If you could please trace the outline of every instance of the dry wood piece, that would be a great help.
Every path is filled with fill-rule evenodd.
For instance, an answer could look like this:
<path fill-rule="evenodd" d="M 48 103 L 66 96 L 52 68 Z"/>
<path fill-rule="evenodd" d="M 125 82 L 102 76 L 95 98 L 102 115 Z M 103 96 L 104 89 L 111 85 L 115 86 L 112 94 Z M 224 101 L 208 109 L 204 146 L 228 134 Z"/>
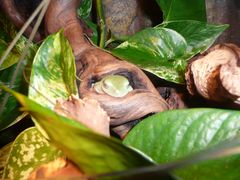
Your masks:
<path fill-rule="evenodd" d="M 102 108 L 107 112 L 111 119 L 110 124 L 115 126 L 120 125 L 126 122 L 141 118 L 148 114 L 163 111 L 168 109 L 168 105 L 161 97 L 151 82 L 141 70 L 135 66 L 127 62 L 121 60 L 113 56 L 109 53 L 90 44 L 83 36 L 83 31 L 76 14 L 76 10 L 80 2 L 79 0 L 74 0 L 70 1 L 66 0 L 53 0 L 50 4 L 45 16 L 45 24 L 46 32 L 49 34 L 56 32 L 61 29 L 64 29 L 64 33 L 69 41 L 74 53 L 76 60 L 77 74 L 81 80 L 79 90 L 81 98 L 95 99 L 100 103 Z M 110 75 L 116 75 L 123 76 L 128 79 L 129 83 L 132 88 L 132 90 L 123 97 L 115 97 L 105 93 L 100 93 L 96 91 L 95 84 Z"/>
<path fill-rule="evenodd" d="M 164 99 L 160 95 L 146 75 L 136 66 L 127 62 L 120 60 L 109 53 L 92 45 L 84 36 L 84 32 L 91 34 L 86 28 L 81 20 L 77 16 L 77 9 L 81 4 L 81 0 L 51 0 L 47 11 L 45 15 L 44 26 L 44 31 L 46 36 L 62 29 L 72 48 L 75 56 L 77 70 L 77 74 L 81 81 L 79 88 L 80 98 L 94 99 L 99 102 L 101 106 L 107 113 L 110 118 L 110 125 L 115 126 L 121 125 L 133 120 L 139 119 L 149 114 L 163 111 L 168 109 L 168 105 Z M 2 8 L 14 23 L 19 27 L 21 27 L 25 20 L 16 7 L 13 0 L 2 0 Z M 125 87 L 120 88 L 120 92 L 116 91 L 119 84 L 123 84 Z M 95 85 L 103 85 L 99 87 L 104 91 L 98 91 L 99 89 Z M 115 79 L 121 79 L 120 82 L 113 82 Z M 11 14 L 12 10 L 15 12 Z M 112 78 L 114 77 L 121 77 L 119 78 Z M 31 28 L 29 30 L 30 33 Z"/>
<path fill-rule="evenodd" d="M 112 127 L 111 126 L 111 131 L 118 135 L 121 139 L 124 139 L 128 133 L 135 125 L 141 121 L 142 120 L 133 120 L 135 121 L 130 121 L 124 124 L 118 126 Z"/>
<path fill-rule="evenodd" d="M 84 175 L 83 174 L 74 164 L 69 161 L 62 158 L 59 158 L 55 160 L 48 163 L 44 164 L 40 166 L 31 173 L 28 179 L 30 180 L 39 179 L 63 179 L 67 178 L 67 176 L 75 177 L 79 177 Z"/>
<path fill-rule="evenodd" d="M 210 49 L 204 54 L 197 57 L 190 62 L 186 73 L 187 87 L 191 95 L 199 94 L 205 98 L 210 100 L 232 102 L 240 106 L 240 48 L 233 44 L 221 44 L 214 47 Z"/>
<path fill-rule="evenodd" d="M 90 99 L 85 98 L 82 100 L 72 95 L 71 95 L 67 101 L 63 100 L 58 100 L 55 106 L 54 110 L 59 114 L 73 119 L 77 121 L 82 123 L 88 127 L 99 133 L 103 135 L 109 136 L 109 129 L 110 119 L 106 112 L 101 108 L 99 103 L 96 100 Z"/>
<path fill-rule="evenodd" d="M 187 102 L 187 100 L 185 96 L 185 92 L 178 92 L 177 88 L 169 87 L 158 87 L 157 89 L 163 98 L 165 99 L 169 106 L 169 109 L 182 109 L 187 108 L 186 100 Z"/>
<path fill-rule="evenodd" d="M 131 35 L 144 28 L 147 27 L 151 26 L 152 24 L 151 20 L 144 13 L 141 7 L 140 8 L 141 2 L 138 0 L 120 0 L 122 1 L 116 0 L 103 0 L 104 14 L 106 19 L 106 23 L 108 30 L 110 30 L 115 36 L 120 37 L 126 35 Z"/>

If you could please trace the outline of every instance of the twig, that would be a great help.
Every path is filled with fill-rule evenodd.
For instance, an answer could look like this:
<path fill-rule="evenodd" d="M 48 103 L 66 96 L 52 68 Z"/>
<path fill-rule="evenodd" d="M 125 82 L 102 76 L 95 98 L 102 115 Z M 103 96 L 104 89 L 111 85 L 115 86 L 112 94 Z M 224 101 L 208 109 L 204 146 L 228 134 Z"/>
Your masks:
<path fill-rule="evenodd" d="M 106 26 L 104 14 L 103 10 L 102 1 L 103 0 L 96 0 L 96 4 L 97 12 L 99 20 L 100 28 L 100 35 L 99 46 L 100 48 L 104 48 L 105 47 L 106 31 Z"/>
<path fill-rule="evenodd" d="M 12 87 L 14 82 L 15 82 L 17 75 L 25 57 L 26 57 L 27 54 L 30 46 L 30 44 L 34 37 L 39 27 L 45 13 L 50 2 L 50 0 L 44 0 L 38 7 L 34 12 L 32 15 L 24 25 L 12 42 L 10 46 L 7 51 L 10 51 L 9 52 L 4 54 L 6 56 L 5 59 L 9 53 L 16 43 L 17 41 L 34 18 L 39 12 L 42 8 L 42 10 L 31 33 L 23 52 L 20 58 L 15 71 L 12 77 L 10 84 L 10 88 Z M 10 95 L 7 93 L 4 97 L 4 98 L 0 107 L 0 115 L 3 111 L 4 107 L 6 104 Z M 3 57 L 0 62 L 2 61 L 3 63 L 4 59 L 4 55 Z"/>
<path fill-rule="evenodd" d="M 17 42 L 21 36 L 25 31 L 30 24 L 38 14 L 43 7 L 45 3 L 44 0 L 36 9 L 30 17 L 23 26 L 17 34 L 13 40 L 10 44 L 7 49 L 4 53 L 0 60 L 0 67 L 4 61 L 7 57 Z"/>

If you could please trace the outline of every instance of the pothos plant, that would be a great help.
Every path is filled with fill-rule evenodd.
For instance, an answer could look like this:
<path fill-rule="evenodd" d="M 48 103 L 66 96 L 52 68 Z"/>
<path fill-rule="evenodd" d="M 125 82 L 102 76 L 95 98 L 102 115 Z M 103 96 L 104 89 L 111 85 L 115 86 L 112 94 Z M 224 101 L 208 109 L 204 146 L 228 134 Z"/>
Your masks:
<path fill-rule="evenodd" d="M 240 124 L 240 111 L 225 109 L 201 108 L 165 111 L 155 114 L 144 119 L 131 130 L 122 141 L 114 137 L 107 137 L 95 132 L 85 125 L 72 119 L 71 116 L 62 116 L 54 112 L 55 106 L 58 99 L 68 99 L 71 95 L 79 96 L 77 85 L 82 82 L 76 76 L 75 55 L 68 41 L 64 35 L 64 31 L 60 30 L 44 39 L 40 44 L 30 43 L 28 52 L 21 64 L 17 63 L 28 40 L 22 35 L 14 48 L 0 66 L 1 91 L 0 98 L 4 103 L 0 117 L 0 128 L 3 133 L 26 114 L 21 115 L 22 111 L 30 114 L 35 125 L 21 132 L 14 141 L 2 148 L 0 152 L 1 174 L 3 179 L 25 179 L 38 176 L 33 174 L 41 167 L 52 162 L 56 162 L 56 171 L 66 166 L 66 164 L 61 165 L 61 159 L 67 159 L 74 163 L 83 173 L 74 177 L 88 179 L 128 179 L 167 178 L 172 179 L 176 178 L 189 179 L 235 179 L 239 178 L 238 165 L 240 161 L 238 140 Z M 193 3 L 189 0 L 174 1 L 164 0 L 155 0 L 163 13 L 163 22 L 157 26 L 144 29 L 131 36 L 126 36 L 124 42 L 109 51 L 114 55 L 129 61 L 167 81 L 184 85 L 186 68 L 189 60 L 196 55 L 205 51 L 213 44 L 216 39 L 228 26 L 224 25 L 213 25 L 206 22 L 205 0 L 199 0 Z M 101 1 L 96 1 L 99 20 L 99 25 L 94 24 L 89 18 L 92 8 L 92 0 L 83 0 L 78 10 L 78 14 L 93 31 L 92 42 L 103 48 L 112 40 L 106 38 L 105 20 L 103 14 Z M 1 55 L 5 52 L 8 45 L 17 33 L 15 27 L 9 23 L 3 14 L 1 19 L 2 28 L 0 32 Z M 99 81 L 100 89 L 104 91 L 106 81 Z M 75 175 L 63 174 L 60 176 L 70 178 Z M 11 82 L 12 76 L 16 76 L 15 82 Z M 18 101 L 21 105 L 21 111 L 18 111 Z M 11 94 L 8 98 L 4 98 L 7 92 Z M 99 36 L 97 30 L 98 26 L 100 30 Z M 220 143 L 225 142 L 225 147 Z M 16 75 L 16 69 L 20 70 Z M 24 83 L 24 77 L 28 84 Z M 94 114 L 95 109 L 90 110 Z M 123 40 L 117 38 L 118 42 Z"/>

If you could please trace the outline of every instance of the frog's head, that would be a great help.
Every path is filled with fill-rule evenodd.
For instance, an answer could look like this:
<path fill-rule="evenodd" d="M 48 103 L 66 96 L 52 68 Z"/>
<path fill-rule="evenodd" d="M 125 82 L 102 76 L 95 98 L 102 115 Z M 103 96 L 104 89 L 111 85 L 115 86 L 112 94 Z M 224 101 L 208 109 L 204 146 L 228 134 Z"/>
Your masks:
<path fill-rule="evenodd" d="M 133 90 L 132 86 L 130 84 L 129 79 L 122 75 L 108 75 L 104 77 L 104 78 L 97 82 L 93 84 L 95 91 L 102 94 L 108 94 L 109 96 L 116 97 L 123 97 L 127 95 L 127 94 Z"/>

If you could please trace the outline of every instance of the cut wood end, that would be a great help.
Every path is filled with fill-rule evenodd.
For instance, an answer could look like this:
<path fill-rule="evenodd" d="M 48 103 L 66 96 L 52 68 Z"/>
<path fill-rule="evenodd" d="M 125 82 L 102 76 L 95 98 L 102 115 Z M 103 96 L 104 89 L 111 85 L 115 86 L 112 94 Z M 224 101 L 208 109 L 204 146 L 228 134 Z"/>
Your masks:
<path fill-rule="evenodd" d="M 205 98 L 210 100 L 219 101 L 231 101 L 239 104 L 240 94 L 240 88 L 239 90 L 240 82 L 240 48 L 233 44 L 223 44 L 221 45 L 217 45 L 207 51 L 204 55 L 200 55 L 196 57 L 193 61 L 190 61 L 187 73 L 185 74 L 187 82 L 187 87 L 191 95 L 199 94 Z"/>
<path fill-rule="evenodd" d="M 57 102 L 54 109 L 56 113 L 75 120 L 82 123 L 88 127 L 99 133 L 103 135 L 109 136 L 109 129 L 110 119 L 106 112 L 101 108 L 100 104 L 96 100 L 87 98 L 81 99 L 73 95 L 71 95 L 67 101 L 61 99 L 57 100 Z"/>

